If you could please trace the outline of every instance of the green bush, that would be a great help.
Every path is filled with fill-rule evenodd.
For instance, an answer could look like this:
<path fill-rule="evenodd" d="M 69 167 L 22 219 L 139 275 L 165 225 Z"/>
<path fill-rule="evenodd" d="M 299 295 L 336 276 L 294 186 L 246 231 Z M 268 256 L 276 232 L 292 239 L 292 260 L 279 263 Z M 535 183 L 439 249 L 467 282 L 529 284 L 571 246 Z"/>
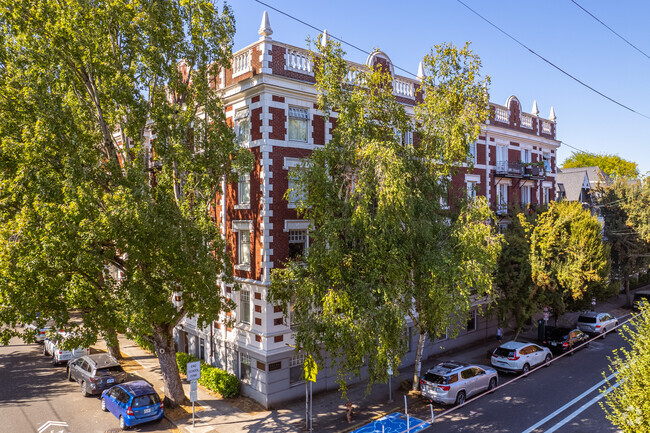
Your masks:
<path fill-rule="evenodd" d="M 226 398 L 233 397 L 239 394 L 239 381 L 236 376 L 220 369 L 201 362 L 201 377 L 198 381 L 201 385 L 217 393 Z M 198 361 L 197 358 L 189 354 L 181 352 L 177 352 L 176 357 L 179 370 L 182 374 L 187 374 L 187 362 Z"/>
<path fill-rule="evenodd" d="M 195 357 L 189 354 L 182 352 L 177 352 L 176 354 L 176 358 L 178 366 L 180 372 L 184 374 L 187 374 L 187 363 L 190 362 L 197 361 L 199 360 Z"/>

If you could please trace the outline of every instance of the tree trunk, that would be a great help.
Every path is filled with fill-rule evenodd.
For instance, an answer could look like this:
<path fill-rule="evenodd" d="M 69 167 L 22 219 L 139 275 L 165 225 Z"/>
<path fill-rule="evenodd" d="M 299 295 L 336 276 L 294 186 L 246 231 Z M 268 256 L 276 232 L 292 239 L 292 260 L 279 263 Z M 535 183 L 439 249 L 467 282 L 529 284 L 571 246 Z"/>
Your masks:
<path fill-rule="evenodd" d="M 111 328 L 103 331 L 103 338 L 106 343 L 108 353 L 117 359 L 122 359 L 119 342 L 115 329 Z"/>
<path fill-rule="evenodd" d="M 630 287 L 629 282 L 629 278 L 626 278 L 624 284 L 625 284 L 626 302 L 626 307 L 630 307 L 632 306 L 631 302 Z"/>
<path fill-rule="evenodd" d="M 171 406 L 178 406 L 186 400 L 176 360 L 176 352 L 174 342 L 172 336 L 172 327 L 165 325 L 155 325 L 153 335 L 154 345 L 161 369 L 164 384 L 165 404 Z"/>
<path fill-rule="evenodd" d="M 425 339 L 425 334 L 424 330 L 420 329 L 419 330 L 418 340 L 415 357 L 414 374 L 412 390 L 415 391 L 419 390 L 419 385 L 421 370 L 421 366 L 422 356 Z"/>

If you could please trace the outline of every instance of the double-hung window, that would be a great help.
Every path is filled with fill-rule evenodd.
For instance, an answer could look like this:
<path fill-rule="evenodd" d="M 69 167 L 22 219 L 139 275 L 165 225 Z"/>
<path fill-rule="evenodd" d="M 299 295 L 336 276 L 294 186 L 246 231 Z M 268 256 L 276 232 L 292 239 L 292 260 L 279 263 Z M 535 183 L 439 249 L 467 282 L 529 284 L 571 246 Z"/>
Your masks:
<path fill-rule="evenodd" d="M 307 142 L 308 132 L 309 110 L 306 108 L 289 107 L 288 126 L 288 136 L 289 140 L 296 141 Z"/>
<path fill-rule="evenodd" d="M 497 184 L 497 213 L 502 213 L 506 212 L 508 200 L 507 196 L 508 186 L 505 184 Z"/>
<path fill-rule="evenodd" d="M 248 354 L 240 353 L 240 378 L 244 383 L 250 383 L 251 379 L 251 358 Z"/>
<path fill-rule="evenodd" d="M 470 143 L 469 148 L 469 153 L 467 157 L 467 162 L 470 164 L 476 164 L 477 148 L 477 144 L 475 143 Z"/>
<path fill-rule="evenodd" d="M 250 138 L 250 122 L 249 109 L 245 108 L 236 111 L 235 118 L 235 132 L 238 139 L 240 143 L 248 142 Z"/>
<path fill-rule="evenodd" d="M 304 257 L 307 246 L 307 230 L 289 230 L 289 258 L 295 260 Z"/>
<path fill-rule="evenodd" d="M 477 195 L 478 183 L 474 181 L 468 181 L 466 182 L 467 190 L 467 196 L 469 200 L 475 199 Z"/>
<path fill-rule="evenodd" d="M 247 290 L 240 290 L 240 322 L 246 324 L 251 324 L 251 313 L 250 292 Z"/>
<path fill-rule="evenodd" d="M 543 190 L 543 204 L 549 204 L 550 200 L 550 188 L 546 187 L 544 187 Z"/>
<path fill-rule="evenodd" d="M 529 186 L 523 186 L 521 189 L 521 199 L 522 207 L 524 207 L 530 204 L 531 202 L 531 187 Z"/>
<path fill-rule="evenodd" d="M 239 175 L 238 186 L 238 205 L 250 205 L 250 173 L 244 173 Z"/>
<path fill-rule="evenodd" d="M 251 228 L 250 221 L 233 221 L 233 231 L 236 236 L 236 253 L 235 257 L 237 262 L 236 267 L 245 270 L 250 268 L 251 258 Z"/>

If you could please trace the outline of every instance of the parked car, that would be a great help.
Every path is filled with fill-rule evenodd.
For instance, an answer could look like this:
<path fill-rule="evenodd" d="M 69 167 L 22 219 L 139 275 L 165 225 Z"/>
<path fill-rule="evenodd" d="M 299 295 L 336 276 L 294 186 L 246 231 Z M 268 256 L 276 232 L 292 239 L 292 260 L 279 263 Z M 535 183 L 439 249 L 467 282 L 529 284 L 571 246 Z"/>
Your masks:
<path fill-rule="evenodd" d="M 464 403 L 466 399 L 482 392 L 496 387 L 498 383 L 498 372 L 492 368 L 480 365 L 476 365 L 460 362 L 451 361 L 449 362 L 444 362 L 427 371 L 420 382 L 421 395 L 433 401 L 445 404 L 455 404 L 459 405 Z"/>
<path fill-rule="evenodd" d="M 506 372 L 520 372 L 524 374 L 528 373 L 533 367 L 543 364 L 549 364 L 553 356 L 551 352 L 548 348 L 539 346 L 537 344 L 513 341 L 510 341 L 500 346 L 494 350 L 491 359 L 491 364 L 498 370 Z"/>
<path fill-rule="evenodd" d="M 143 380 L 129 382 L 114 386 L 104 391 L 101 396 L 101 410 L 110 412 L 119 419 L 121 429 L 126 429 L 135 425 L 143 423 L 162 419 L 164 412 L 163 404 L 152 386 L 147 382 Z"/>
<path fill-rule="evenodd" d="M 60 332 L 52 336 L 46 338 L 43 345 L 43 355 L 52 357 L 52 364 L 56 366 L 64 362 L 67 362 L 75 358 L 90 354 L 90 349 L 81 347 L 71 350 L 62 350 L 61 345 L 65 339 L 69 337 L 70 333 Z"/>
<path fill-rule="evenodd" d="M 618 326 L 618 320 L 608 313 L 588 312 L 584 312 L 578 317 L 577 327 L 584 332 L 592 336 L 597 336 L 601 335 L 605 339 L 607 331 L 613 329 Z"/>
<path fill-rule="evenodd" d="M 53 323 L 49 323 L 49 322 L 41 327 L 39 325 L 36 321 L 31 323 L 24 326 L 24 330 L 33 330 L 36 335 L 36 343 L 43 343 L 47 337 L 48 334 L 52 327 Z"/>
<path fill-rule="evenodd" d="M 640 307 L 644 305 L 646 306 L 650 305 L 650 290 L 639 290 L 635 292 L 634 297 L 633 303 L 633 307 L 635 311 L 640 311 Z"/>
<path fill-rule="evenodd" d="M 117 360 L 111 355 L 104 353 L 88 355 L 83 356 L 68 363 L 67 374 L 69 381 L 75 381 L 80 384 L 82 395 L 99 394 L 104 390 L 122 382 L 126 379 L 127 374 L 122 368 Z"/>
<path fill-rule="evenodd" d="M 542 344 L 550 348 L 552 353 L 564 353 L 585 343 L 589 340 L 589 336 L 579 329 L 575 328 L 574 329 L 563 327 L 547 327 L 545 339 Z M 569 355 L 573 355 L 576 351 L 571 351 Z"/>

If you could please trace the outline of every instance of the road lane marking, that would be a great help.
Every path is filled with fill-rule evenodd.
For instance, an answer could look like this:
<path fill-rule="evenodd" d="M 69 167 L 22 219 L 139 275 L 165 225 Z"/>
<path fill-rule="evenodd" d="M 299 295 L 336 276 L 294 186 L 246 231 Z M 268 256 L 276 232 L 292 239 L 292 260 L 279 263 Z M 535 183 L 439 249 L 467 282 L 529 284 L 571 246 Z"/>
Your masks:
<path fill-rule="evenodd" d="M 555 417 L 567 409 L 604 384 L 616 375 L 615 373 L 609 376 L 575 398 L 546 417 L 524 431 L 521 433 L 530 433 L 534 430 L 547 422 L 551 419 Z"/>
<path fill-rule="evenodd" d="M 620 385 L 620 382 L 616 382 L 613 386 L 608 388 L 607 390 L 595 397 L 565 418 L 549 429 L 544 432 L 546 433 L 552 433 L 561 427 L 574 418 L 582 412 L 597 402 Z"/>

